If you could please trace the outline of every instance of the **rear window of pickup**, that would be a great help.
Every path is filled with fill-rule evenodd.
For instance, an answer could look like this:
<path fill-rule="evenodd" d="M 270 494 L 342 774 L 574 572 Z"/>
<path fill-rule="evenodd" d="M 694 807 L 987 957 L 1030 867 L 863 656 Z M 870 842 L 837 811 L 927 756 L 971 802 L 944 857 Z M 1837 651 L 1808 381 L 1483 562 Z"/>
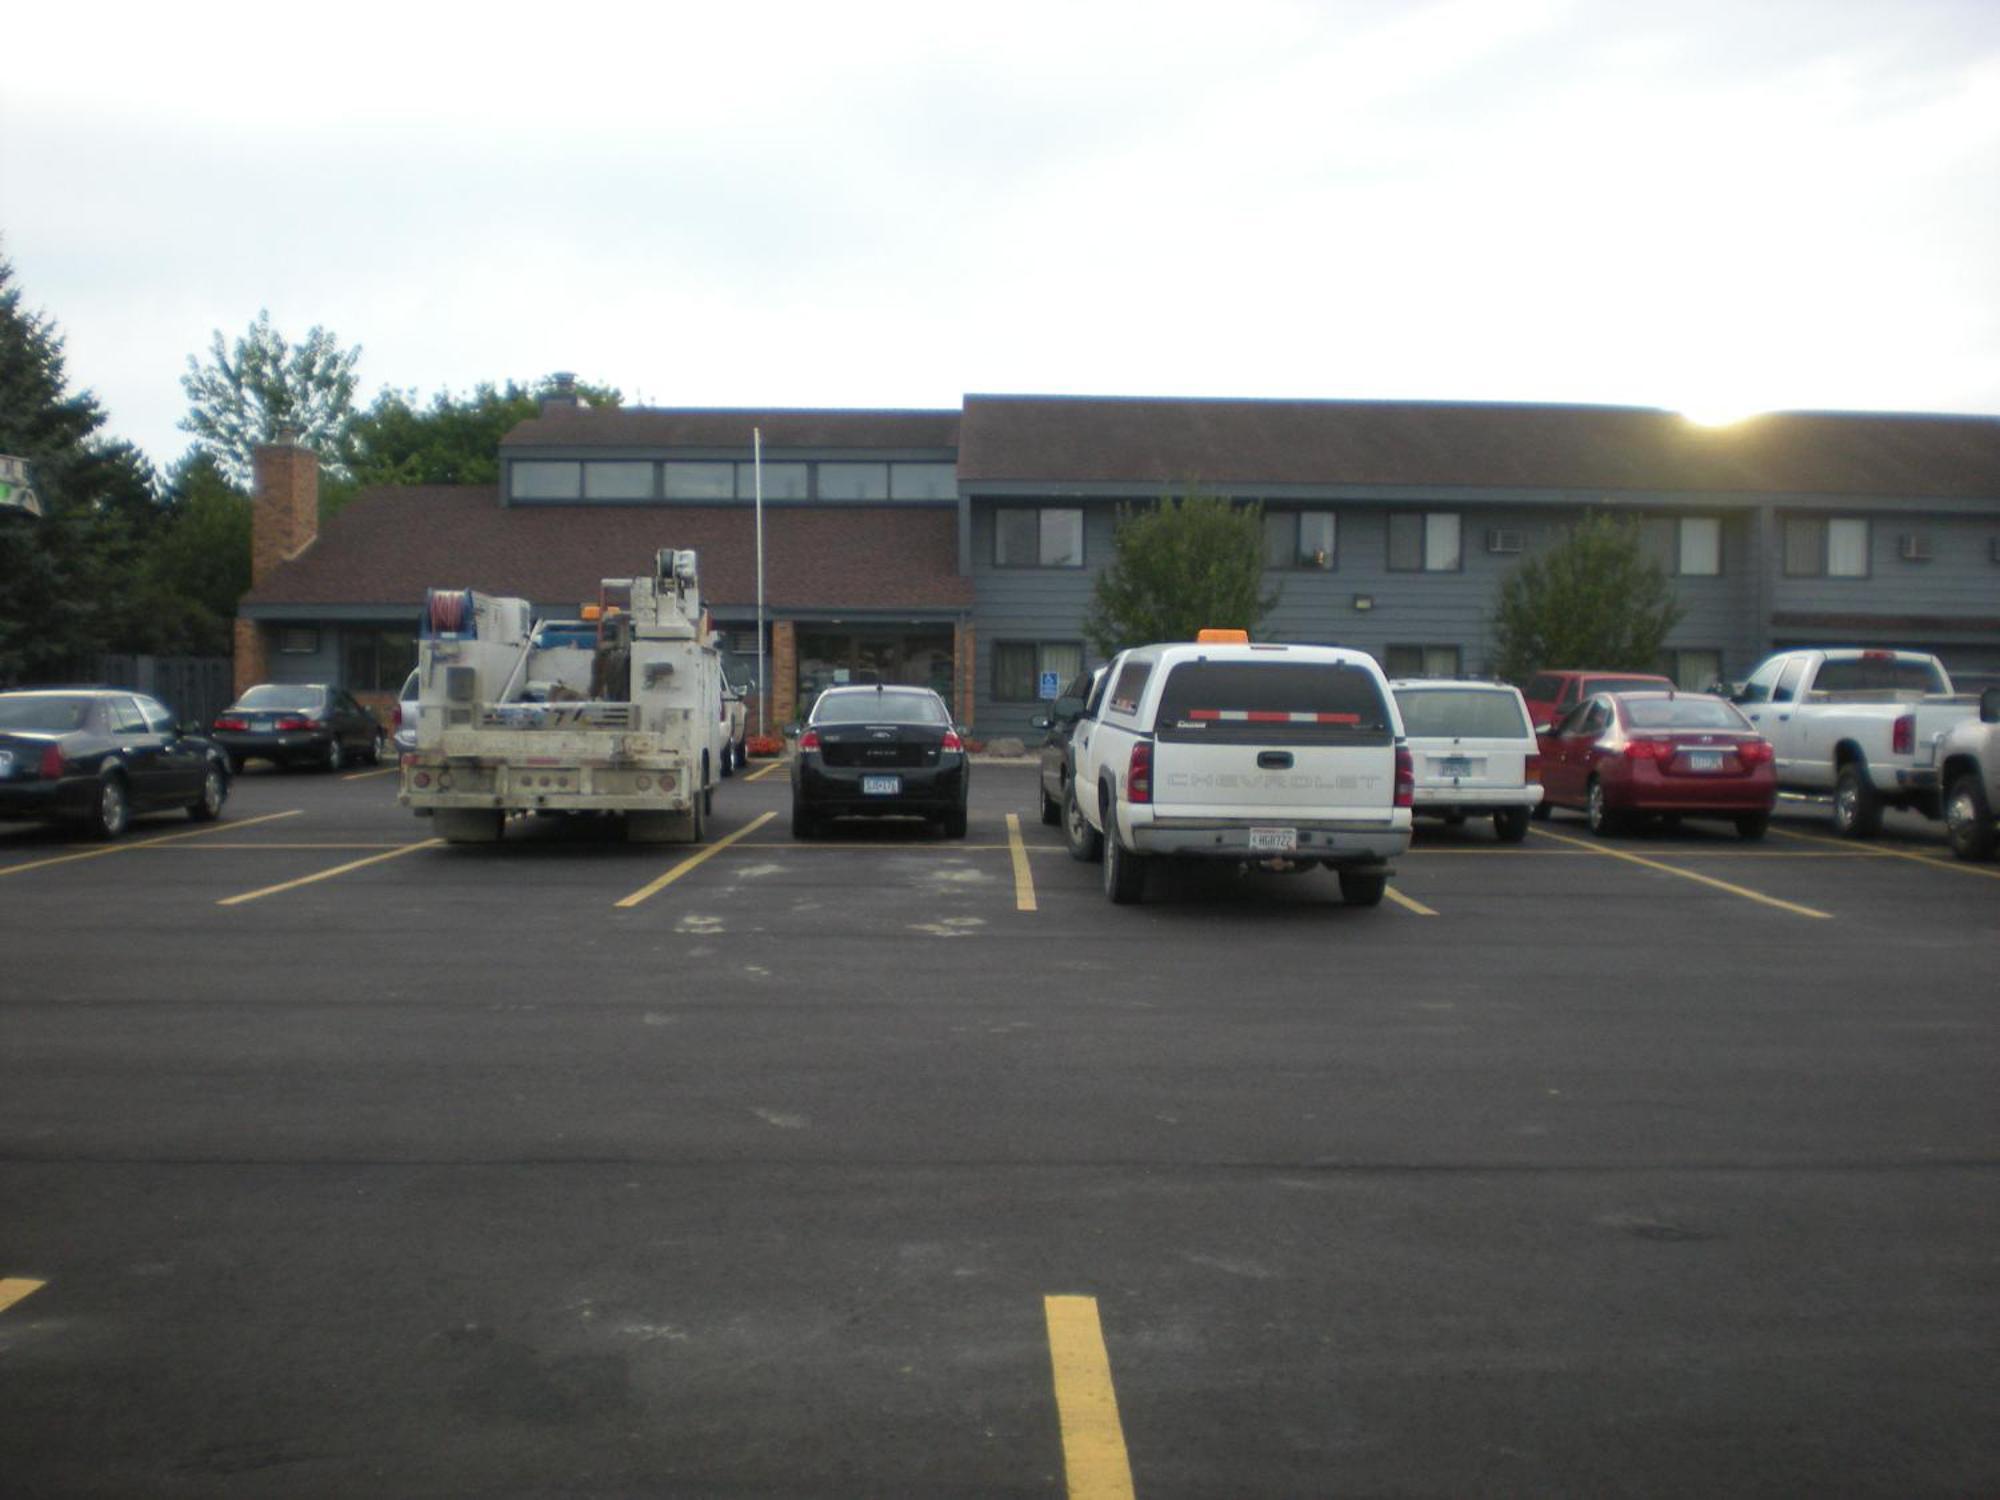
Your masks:
<path fill-rule="evenodd" d="M 1172 668 L 1163 687 L 1155 723 L 1155 738 L 1164 741 L 1283 745 L 1372 745 L 1393 741 L 1388 703 L 1374 676 L 1362 667 L 1322 663 L 1244 662 L 1186 662 Z"/>

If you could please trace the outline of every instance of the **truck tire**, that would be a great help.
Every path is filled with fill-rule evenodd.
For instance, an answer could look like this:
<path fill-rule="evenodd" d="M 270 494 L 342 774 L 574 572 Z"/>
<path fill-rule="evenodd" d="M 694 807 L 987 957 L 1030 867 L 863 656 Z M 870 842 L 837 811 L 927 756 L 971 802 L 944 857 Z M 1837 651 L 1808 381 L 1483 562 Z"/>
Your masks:
<path fill-rule="evenodd" d="M 1992 860 L 2000 843 L 2000 834 L 1996 834 L 1992 809 L 1988 801 L 1978 772 L 1968 771 L 1955 776 L 1947 789 L 1943 808 L 1949 842 L 1955 856 L 1968 861 Z"/>
<path fill-rule="evenodd" d="M 1048 826 L 1058 826 L 1062 820 L 1062 806 L 1048 794 L 1046 787 L 1038 784 L 1041 823 Z"/>
<path fill-rule="evenodd" d="M 1063 812 L 1063 822 L 1067 848 L 1072 858 L 1084 863 L 1095 862 L 1102 855 L 1102 838 L 1098 831 L 1089 824 L 1078 801 L 1076 786 L 1073 778 L 1067 786 Z"/>
<path fill-rule="evenodd" d="M 1142 899 L 1146 873 L 1146 859 L 1123 848 L 1117 836 L 1115 824 L 1115 808 L 1106 808 L 1106 826 L 1102 840 L 1103 889 L 1108 900 L 1115 904 L 1135 904 Z"/>
<path fill-rule="evenodd" d="M 1851 760 L 1839 769 L 1834 796 L 1834 821 L 1836 829 L 1842 836 L 1860 839 L 1872 838 L 1880 831 L 1883 813 L 1881 798 L 1868 778 L 1865 764 Z"/>
<path fill-rule="evenodd" d="M 1387 875 L 1342 871 L 1338 875 L 1343 904 L 1368 909 L 1380 905 L 1386 893 Z"/>
<path fill-rule="evenodd" d="M 438 809 L 434 815 L 434 833 L 449 844 L 485 844 L 499 842 L 503 836 L 504 815 L 497 810 Z"/>
<path fill-rule="evenodd" d="M 1528 831 L 1531 811 L 1525 807 L 1509 807 L 1497 810 L 1493 818 L 1496 837 L 1501 843 L 1518 843 L 1524 840 Z"/>

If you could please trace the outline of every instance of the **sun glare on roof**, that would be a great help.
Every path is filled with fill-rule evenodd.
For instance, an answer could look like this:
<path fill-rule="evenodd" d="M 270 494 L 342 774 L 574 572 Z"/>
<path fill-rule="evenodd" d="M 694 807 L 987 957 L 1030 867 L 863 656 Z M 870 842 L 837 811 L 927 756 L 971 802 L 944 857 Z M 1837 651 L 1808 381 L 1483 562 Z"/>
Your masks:
<path fill-rule="evenodd" d="M 1739 424 L 1759 414 L 1755 409 L 1717 404 L 1713 405 L 1699 405 L 1682 409 L 1680 415 L 1689 422 L 1705 428 L 1723 428 Z"/>

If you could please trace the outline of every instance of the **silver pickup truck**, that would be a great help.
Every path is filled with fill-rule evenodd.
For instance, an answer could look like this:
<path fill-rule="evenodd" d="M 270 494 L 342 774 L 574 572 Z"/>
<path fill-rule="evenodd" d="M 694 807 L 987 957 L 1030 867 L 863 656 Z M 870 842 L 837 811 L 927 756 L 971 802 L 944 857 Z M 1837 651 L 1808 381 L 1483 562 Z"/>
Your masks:
<path fill-rule="evenodd" d="M 1911 808 L 1935 820 L 1941 811 L 1936 742 L 1951 727 L 1975 713 L 1972 700 L 1955 694 L 1948 674 L 1935 656 L 1917 652 L 1855 648 L 1792 650 L 1767 658 L 1744 683 L 1731 685 L 1726 694 L 1771 744 L 1780 796 L 1832 797 L 1835 827 L 1847 837 L 1866 838 L 1878 833 L 1885 807 Z"/>
<path fill-rule="evenodd" d="M 1996 826 L 1996 810 L 2000 810 L 2000 688 L 1989 688 L 1980 696 L 1978 717 L 1960 722 L 1942 737 L 1937 752 L 1948 837 L 1954 853 L 1965 860 L 1990 860 L 2000 848 L 2000 826 Z"/>

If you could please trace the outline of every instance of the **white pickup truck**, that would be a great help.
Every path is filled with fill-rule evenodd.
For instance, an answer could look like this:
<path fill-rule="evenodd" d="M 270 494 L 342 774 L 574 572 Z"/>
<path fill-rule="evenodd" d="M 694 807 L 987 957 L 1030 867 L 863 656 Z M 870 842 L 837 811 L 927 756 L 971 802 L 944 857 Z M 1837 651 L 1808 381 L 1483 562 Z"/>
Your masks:
<path fill-rule="evenodd" d="M 1996 810 L 2000 810 L 2000 688 L 1988 688 L 1980 697 L 1977 717 L 1964 720 L 1949 730 L 1939 742 L 1937 755 L 1944 802 L 1944 813 L 1950 845 L 1958 857 L 1969 860 L 1991 859 L 2000 847 L 2000 825 L 1996 825 Z"/>
<path fill-rule="evenodd" d="M 1071 853 L 1079 859 L 1103 859 L 1105 894 L 1116 904 L 1139 900 L 1150 860 L 1163 855 L 1334 869 L 1347 905 L 1377 906 L 1385 895 L 1390 860 L 1408 850 L 1414 777 L 1398 711 L 1380 667 L 1365 653 L 1329 647 L 1249 644 L 1242 632 L 1208 632 L 1199 643 L 1152 645 L 1128 650 L 1112 660 L 1094 710 L 1076 723 L 1064 818 Z"/>
<path fill-rule="evenodd" d="M 1732 686 L 1727 695 L 1771 744 L 1780 796 L 1832 797 L 1836 828 L 1848 837 L 1867 838 L 1878 832 L 1885 807 L 1912 808 L 1933 819 L 1940 815 L 1940 786 L 1935 744 L 1946 731 L 1974 712 L 1971 701 L 1954 693 L 1950 678 L 1937 658 L 1924 653 L 1878 649 L 1840 648 L 1786 651 L 1766 659 L 1745 682 Z"/>

